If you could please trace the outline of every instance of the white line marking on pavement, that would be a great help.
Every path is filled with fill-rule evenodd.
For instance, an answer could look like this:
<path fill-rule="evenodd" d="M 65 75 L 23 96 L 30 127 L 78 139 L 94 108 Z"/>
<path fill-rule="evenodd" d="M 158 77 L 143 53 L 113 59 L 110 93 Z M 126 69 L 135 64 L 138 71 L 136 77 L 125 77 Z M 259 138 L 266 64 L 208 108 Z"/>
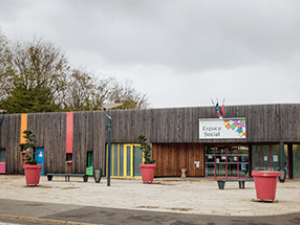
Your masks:
<path fill-rule="evenodd" d="M 4 223 L 0 222 L 0 225 L 20 225 L 22 224 L 9 223 Z"/>

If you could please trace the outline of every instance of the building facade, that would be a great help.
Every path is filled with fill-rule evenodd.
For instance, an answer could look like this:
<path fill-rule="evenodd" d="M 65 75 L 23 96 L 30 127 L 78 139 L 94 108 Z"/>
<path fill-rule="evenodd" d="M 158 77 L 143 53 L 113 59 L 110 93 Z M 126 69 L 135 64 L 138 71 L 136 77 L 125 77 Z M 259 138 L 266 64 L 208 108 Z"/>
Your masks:
<path fill-rule="evenodd" d="M 112 177 L 140 177 L 139 163 L 142 163 L 142 154 L 138 144 L 138 135 L 145 135 L 152 147 L 152 158 L 156 160 L 155 177 L 177 177 L 181 175 L 181 169 L 185 167 L 187 176 L 194 177 L 251 177 L 251 170 L 279 170 L 279 142 L 284 142 L 284 160 L 288 178 L 300 178 L 300 104 L 271 104 L 269 105 L 252 105 L 230 106 L 225 107 L 226 113 L 221 120 L 216 115 L 213 107 L 176 108 L 133 110 L 114 110 L 108 112 L 112 119 Z M 1 128 L 1 137 L 0 166 L 5 167 L 0 172 L 8 174 L 23 174 L 22 166 L 24 154 L 18 145 L 22 142 L 21 134 L 26 128 L 36 134 L 38 147 L 36 155 L 42 157 L 44 164 L 44 173 L 86 173 L 86 167 L 102 168 L 104 174 L 107 169 L 107 124 L 104 112 L 100 111 L 86 112 L 18 114 L 5 115 Z"/>

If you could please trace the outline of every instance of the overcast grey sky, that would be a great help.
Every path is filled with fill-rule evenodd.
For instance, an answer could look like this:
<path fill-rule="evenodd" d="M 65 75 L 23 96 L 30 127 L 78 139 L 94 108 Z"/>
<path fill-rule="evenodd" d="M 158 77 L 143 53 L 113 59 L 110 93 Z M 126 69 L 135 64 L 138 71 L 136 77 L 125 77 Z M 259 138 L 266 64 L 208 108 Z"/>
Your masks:
<path fill-rule="evenodd" d="M 296 0 L 221 0 L 217 1 L 213 0 L 168 0 L 51 0 L 0 0 L 0 29 L 9 40 L 30 41 L 37 37 L 50 42 L 64 50 L 69 61 L 75 67 L 86 67 L 98 76 L 111 76 L 121 80 L 128 79 L 133 81 L 133 86 L 142 93 L 147 93 L 152 108 L 211 106 L 211 99 L 226 99 L 225 105 L 287 103 L 299 103 L 300 89 L 300 1 Z"/>

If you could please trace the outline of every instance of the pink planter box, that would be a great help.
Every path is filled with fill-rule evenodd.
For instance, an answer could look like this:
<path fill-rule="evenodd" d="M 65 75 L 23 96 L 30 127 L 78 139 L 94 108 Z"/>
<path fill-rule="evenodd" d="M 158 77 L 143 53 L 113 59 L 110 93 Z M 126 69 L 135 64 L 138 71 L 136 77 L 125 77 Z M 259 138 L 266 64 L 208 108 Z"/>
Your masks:
<path fill-rule="evenodd" d="M 29 185 L 35 185 L 39 184 L 40 176 L 43 165 L 34 165 L 24 164 L 23 167 L 25 171 L 26 184 Z"/>
<path fill-rule="evenodd" d="M 256 171 L 252 171 L 252 176 L 254 177 L 255 185 L 256 190 L 257 198 L 263 201 L 266 200 L 274 200 L 275 198 L 276 193 L 277 179 L 280 174 L 279 172 L 272 172 Z"/>
<path fill-rule="evenodd" d="M 157 164 L 139 164 L 140 168 L 141 168 L 142 180 L 144 182 L 152 182 L 154 177 L 154 173 L 156 165 Z"/>

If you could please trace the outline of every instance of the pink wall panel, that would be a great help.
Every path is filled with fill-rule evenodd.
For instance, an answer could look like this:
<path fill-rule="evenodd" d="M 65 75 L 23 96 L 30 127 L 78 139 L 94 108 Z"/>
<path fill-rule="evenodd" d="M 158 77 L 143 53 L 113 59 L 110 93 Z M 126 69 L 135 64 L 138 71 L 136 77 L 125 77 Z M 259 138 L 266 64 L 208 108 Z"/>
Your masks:
<path fill-rule="evenodd" d="M 6 165 L 5 164 L 7 163 L 3 162 L 0 162 L 0 173 L 6 173 Z"/>
<path fill-rule="evenodd" d="M 73 153 L 73 112 L 67 112 L 66 125 L 67 126 L 66 129 L 66 153 Z"/>

